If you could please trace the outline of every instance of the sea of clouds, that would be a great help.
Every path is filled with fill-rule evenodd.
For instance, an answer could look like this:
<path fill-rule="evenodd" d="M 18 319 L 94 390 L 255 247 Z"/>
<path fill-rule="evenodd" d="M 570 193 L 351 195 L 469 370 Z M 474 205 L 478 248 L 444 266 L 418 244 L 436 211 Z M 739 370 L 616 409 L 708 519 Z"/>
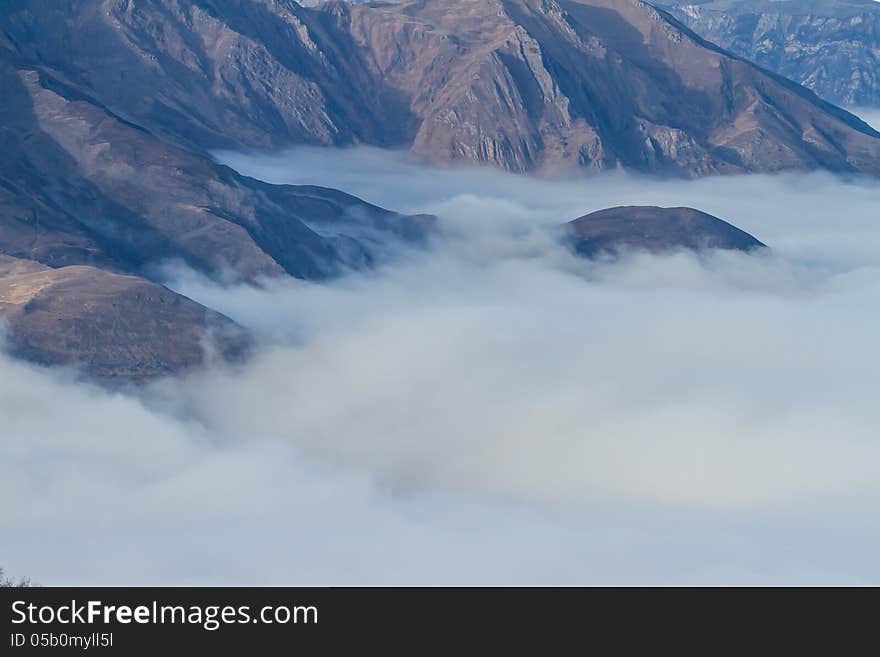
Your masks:
<path fill-rule="evenodd" d="M 253 329 L 262 344 L 252 362 L 158 383 L 136 395 L 101 391 L 71 377 L 0 358 L 0 413 L 4 458 L 0 464 L 0 564 L 46 584 L 271 584 L 880 583 L 880 431 L 878 326 L 880 307 L 880 183 L 814 174 L 665 181 L 619 174 L 552 180 L 486 171 L 423 168 L 401 153 L 300 149 L 272 156 L 221 153 L 217 158 L 244 173 L 276 183 L 309 183 L 336 187 L 397 211 L 437 213 L 441 230 L 427 250 L 404 251 L 375 271 L 320 284 L 283 279 L 255 287 L 221 287 L 184 270 L 173 270 L 169 285 Z M 632 204 L 696 207 L 734 223 L 773 247 L 765 254 L 629 255 L 617 261 L 592 263 L 575 258 L 555 242 L 552 229 L 591 210 Z"/>

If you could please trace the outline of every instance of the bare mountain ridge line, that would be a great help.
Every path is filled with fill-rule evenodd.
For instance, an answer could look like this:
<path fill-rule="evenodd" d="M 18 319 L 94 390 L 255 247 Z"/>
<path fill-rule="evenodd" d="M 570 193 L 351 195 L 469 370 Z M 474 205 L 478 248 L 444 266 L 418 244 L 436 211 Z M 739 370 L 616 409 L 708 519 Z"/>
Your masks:
<path fill-rule="evenodd" d="M 443 0 L 361 4 L 330 2 L 311 9 L 278 0 L 151 0 L 143 2 L 75 0 L 65 12 L 45 0 L 19 0 L 0 25 L 11 48 L 89 92 L 118 115 L 189 148 L 205 150 L 220 147 L 274 148 L 290 144 L 405 146 L 432 163 L 481 163 L 520 172 L 563 165 L 598 169 L 625 168 L 693 177 L 721 173 L 825 168 L 836 172 L 880 174 L 880 137 L 865 123 L 796 86 L 708 43 L 663 12 L 637 0 Z M 63 53 L 55 46 L 61 35 L 69 46 Z M 46 36 L 33 35 L 38 20 Z M 95 45 L 98 35 L 109 57 Z"/>

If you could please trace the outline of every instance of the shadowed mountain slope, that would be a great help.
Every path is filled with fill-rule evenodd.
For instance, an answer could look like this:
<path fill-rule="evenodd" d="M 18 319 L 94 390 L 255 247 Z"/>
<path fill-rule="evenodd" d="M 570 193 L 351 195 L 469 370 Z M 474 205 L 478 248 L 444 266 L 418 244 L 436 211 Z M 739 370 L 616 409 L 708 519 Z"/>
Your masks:
<path fill-rule="evenodd" d="M 213 277 L 248 280 L 285 273 L 304 278 L 321 278 L 373 261 L 372 241 L 420 238 L 431 222 L 425 217 L 405 218 L 338 191 L 316 187 L 277 186 L 246 178 L 206 158 L 168 143 L 130 123 L 45 72 L 0 52 L 0 82 L 4 91 L 0 101 L 0 140 L 5 152 L 0 167 L 0 252 L 54 266 L 74 264 L 96 265 L 118 271 L 141 273 L 164 261 L 178 259 Z M 346 232 L 357 231 L 357 239 Z"/>

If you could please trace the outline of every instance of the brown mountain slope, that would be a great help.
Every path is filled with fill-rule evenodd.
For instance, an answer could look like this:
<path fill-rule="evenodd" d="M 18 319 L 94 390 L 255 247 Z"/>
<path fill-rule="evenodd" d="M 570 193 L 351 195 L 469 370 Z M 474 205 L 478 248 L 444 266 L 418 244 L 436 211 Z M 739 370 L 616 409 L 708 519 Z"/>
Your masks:
<path fill-rule="evenodd" d="M 285 273 L 314 280 L 369 264 L 394 242 L 422 239 L 431 226 L 431 217 L 404 217 L 338 191 L 312 186 L 275 186 L 244 177 L 204 156 L 170 143 L 112 113 L 93 98 L 39 66 L 29 64 L 0 46 L 0 258 L 0 315 L 11 327 L 10 345 L 15 355 L 49 365 L 82 364 L 89 375 L 106 382 L 147 380 L 195 367 L 204 360 L 204 338 L 214 336 L 221 356 L 238 356 L 245 341 L 230 320 L 143 278 L 157 275 L 157 265 L 177 259 L 214 278 L 248 280 Z"/>
<path fill-rule="evenodd" d="M 657 10 L 637 0 L 435 0 L 427 3 L 413 1 L 382 7 L 355 6 L 351 10 L 351 30 L 374 56 L 387 80 L 413 97 L 413 109 L 422 121 L 412 145 L 415 151 L 432 159 L 489 161 L 517 171 L 567 161 L 598 168 L 618 167 L 695 175 L 742 171 L 822 168 L 880 174 L 880 140 L 877 133 L 855 118 L 818 100 L 813 94 L 709 45 Z M 388 43 L 402 44 L 389 51 Z"/>
<path fill-rule="evenodd" d="M 580 255 L 592 257 L 605 253 L 615 253 L 626 250 L 642 250 L 656 253 L 681 249 L 698 251 L 708 249 L 738 250 L 748 252 L 766 247 L 759 240 L 738 228 L 718 218 L 695 209 L 683 207 L 673 208 L 630 206 L 601 210 L 584 216 L 565 225 L 565 240 Z"/>
<path fill-rule="evenodd" d="M 270 147 L 291 143 L 404 145 L 431 162 L 491 163 L 517 172 L 567 163 L 601 169 L 620 167 L 690 176 L 730 172 L 825 168 L 835 171 L 880 174 L 880 135 L 856 118 L 819 100 L 810 92 L 708 44 L 662 12 L 638 0 L 422 0 L 352 5 L 334 2 L 308 9 L 286 0 L 78 0 L 61 4 L 46 0 L 11 0 L 11 9 L 0 18 L 1 39 L 24 58 L 53 70 L 70 84 L 88 91 L 119 116 L 198 149 L 222 146 Z"/>
<path fill-rule="evenodd" d="M 243 331 L 227 318 L 165 288 L 140 278 L 109 273 L 92 267 L 74 266 L 52 269 L 35 262 L 0 256 L 0 317 L 8 326 L 7 340 L 13 354 L 46 365 L 81 365 L 89 376 L 104 382 L 125 381 L 145 381 L 200 366 L 213 349 L 223 358 L 238 358 L 247 351 L 248 341 Z"/>
<path fill-rule="evenodd" d="M 369 263 L 374 255 L 370 239 L 417 238 L 426 228 L 426 219 L 402 217 L 335 190 L 306 186 L 274 186 L 244 177 L 203 157 L 168 143 L 114 115 L 92 99 L 32 66 L 0 52 L 0 116 L 0 141 L 5 151 L 0 166 L 0 252 L 57 266 L 76 264 L 93 265 L 138 274 L 161 262 L 176 258 L 210 275 L 251 280 L 259 276 L 285 273 L 304 278 L 319 278 Z"/>

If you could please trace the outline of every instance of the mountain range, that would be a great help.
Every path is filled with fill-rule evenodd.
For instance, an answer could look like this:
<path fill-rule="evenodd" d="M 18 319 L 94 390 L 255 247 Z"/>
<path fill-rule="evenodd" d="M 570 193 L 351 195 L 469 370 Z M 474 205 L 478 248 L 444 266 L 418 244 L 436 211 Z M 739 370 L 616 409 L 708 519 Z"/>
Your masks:
<path fill-rule="evenodd" d="M 202 364 L 210 352 L 235 359 L 248 351 L 248 339 L 232 321 L 162 286 L 162 266 L 176 260 L 217 281 L 256 283 L 283 274 L 316 281 L 376 264 L 396 244 L 423 244 L 434 230 L 434 217 L 400 215 L 331 188 L 265 184 L 218 164 L 210 154 L 220 148 L 272 150 L 295 145 L 404 147 L 426 162 L 443 165 L 490 165 L 517 172 L 578 167 L 593 171 L 622 169 L 678 176 L 821 169 L 850 174 L 880 175 L 880 135 L 854 116 L 818 98 L 813 92 L 704 40 L 663 11 L 637 0 L 441 0 L 359 4 L 332 2 L 309 8 L 284 0 L 6 0 L 0 14 L 0 257 L 0 317 L 7 321 L 12 352 L 45 364 L 82 364 L 88 374 L 101 379 L 144 381 Z M 578 223 L 584 255 L 597 245 L 688 247 L 752 243 L 714 218 L 683 211 L 630 210 Z"/>
<path fill-rule="evenodd" d="M 679 20 L 707 39 L 766 68 L 793 80 L 816 92 L 822 98 L 838 105 L 880 107 L 880 3 L 870 0 L 717 0 L 668 3 L 664 0 L 660 5 Z"/>
<path fill-rule="evenodd" d="M 208 333 L 219 354 L 241 354 L 240 334 L 231 321 L 151 281 L 162 279 L 161 267 L 177 261 L 216 280 L 258 283 L 262 278 L 285 275 L 318 280 L 373 264 L 392 242 L 423 242 L 434 223 L 432 217 L 398 215 L 336 190 L 310 186 L 270 185 L 245 177 L 199 153 L 182 148 L 110 112 L 105 106 L 50 73 L 0 50 L 0 117 L 0 141 L 5 155 L 0 163 L 0 257 L 7 259 L 0 269 L 0 317 L 11 326 L 8 338 L 13 352 L 47 365 L 85 364 L 86 374 L 108 381 L 145 380 L 202 364 Z"/>
<path fill-rule="evenodd" d="M 807 90 L 708 43 L 663 12 L 639 0 L 442 0 L 360 4 L 329 2 L 310 9 L 285 0 L 10 0 L 0 20 L 0 45 L 89 98 L 119 118 L 188 149 L 204 152 L 218 148 L 274 148 L 292 144 L 404 146 L 428 162 L 489 164 L 518 172 L 569 165 L 601 170 L 621 168 L 686 176 L 817 168 L 880 175 L 880 135 L 857 118 L 821 100 Z"/>

